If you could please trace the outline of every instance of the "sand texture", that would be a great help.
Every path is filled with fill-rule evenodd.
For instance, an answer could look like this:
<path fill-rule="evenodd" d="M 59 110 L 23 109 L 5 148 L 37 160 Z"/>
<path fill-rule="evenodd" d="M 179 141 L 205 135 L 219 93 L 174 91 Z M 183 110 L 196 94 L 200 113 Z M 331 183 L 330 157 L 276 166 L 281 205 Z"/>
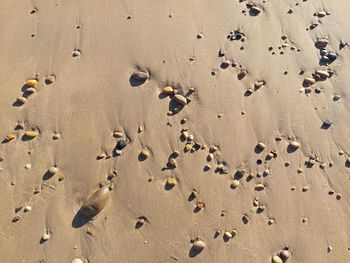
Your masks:
<path fill-rule="evenodd" d="M 195 0 L 91 0 L 1 0 L 0 5 L 0 190 L 0 262 L 71 262 L 75 263 L 144 262 L 230 262 L 257 263 L 350 262 L 350 125 L 350 48 L 350 2 L 343 0 L 219 0 L 215 1 Z"/>

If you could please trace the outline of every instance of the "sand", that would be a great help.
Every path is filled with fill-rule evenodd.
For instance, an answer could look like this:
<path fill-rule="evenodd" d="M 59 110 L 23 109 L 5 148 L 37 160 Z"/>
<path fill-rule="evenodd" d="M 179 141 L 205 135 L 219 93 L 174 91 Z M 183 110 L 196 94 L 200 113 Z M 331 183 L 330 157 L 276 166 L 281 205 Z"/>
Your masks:
<path fill-rule="evenodd" d="M 0 179 L 0 262 L 273 262 L 346 262 L 350 261 L 349 190 L 350 144 L 348 123 L 349 115 L 349 73 L 350 3 L 341 0 L 229 1 L 148 1 L 144 0 L 116 1 L 47 1 L 43 0 L 17 1 L 2 0 L 0 4 L 0 81 L 1 85 L 0 110 Z"/>

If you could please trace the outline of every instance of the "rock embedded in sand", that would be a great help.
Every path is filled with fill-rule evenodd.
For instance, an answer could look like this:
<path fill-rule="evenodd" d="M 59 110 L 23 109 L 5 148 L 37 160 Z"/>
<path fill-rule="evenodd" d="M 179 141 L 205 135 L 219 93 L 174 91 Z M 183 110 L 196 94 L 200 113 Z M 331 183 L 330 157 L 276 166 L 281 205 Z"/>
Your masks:
<path fill-rule="evenodd" d="M 250 11 L 253 15 L 257 15 L 261 13 L 261 9 L 260 8 L 256 6 L 252 6 L 250 9 Z"/>
<path fill-rule="evenodd" d="M 316 80 L 314 78 L 308 77 L 304 79 L 304 84 L 308 85 L 312 85 L 315 84 Z"/>
<path fill-rule="evenodd" d="M 233 188 L 237 188 L 240 184 L 241 183 L 237 180 L 233 180 L 231 184 L 232 189 Z"/>
<path fill-rule="evenodd" d="M 30 87 L 34 87 L 38 82 L 38 80 L 36 79 L 28 79 L 25 84 Z"/>
<path fill-rule="evenodd" d="M 42 237 L 43 240 L 46 241 L 50 239 L 51 237 L 49 233 L 44 233 L 44 235 Z"/>
<path fill-rule="evenodd" d="M 174 100 L 181 105 L 185 106 L 188 103 L 186 98 L 182 95 L 181 94 L 177 94 L 174 96 Z"/>
<path fill-rule="evenodd" d="M 48 75 L 45 79 L 45 83 L 48 85 L 53 83 L 55 80 L 55 76 L 53 75 Z"/>
<path fill-rule="evenodd" d="M 297 141 L 293 141 L 289 143 L 289 147 L 290 147 L 295 150 L 299 148 L 300 147 L 300 143 L 297 142 Z"/>
<path fill-rule="evenodd" d="M 14 134 L 9 134 L 5 137 L 4 141 L 7 142 L 9 142 L 16 138 L 16 135 Z"/>
<path fill-rule="evenodd" d="M 107 156 L 105 152 L 102 152 L 97 155 L 97 159 L 103 159 L 107 157 Z"/>
<path fill-rule="evenodd" d="M 25 97 L 18 97 L 17 99 L 17 103 L 21 104 L 25 104 L 27 100 Z"/>
<path fill-rule="evenodd" d="M 169 177 L 166 182 L 166 185 L 172 187 L 176 185 L 177 183 L 176 178 L 172 177 Z"/>
<path fill-rule="evenodd" d="M 50 173 L 52 175 L 56 174 L 58 172 L 58 168 L 55 166 L 53 166 L 48 169 L 48 173 Z"/>
<path fill-rule="evenodd" d="M 29 130 L 31 131 L 26 131 L 25 134 L 25 136 L 32 139 L 36 137 L 38 134 L 38 132 L 37 131 Z"/>
<path fill-rule="evenodd" d="M 199 252 L 206 248 L 206 246 L 205 242 L 201 240 L 196 240 L 198 241 L 195 241 L 192 247 L 192 249 L 196 251 L 197 252 Z"/>
<path fill-rule="evenodd" d="M 74 258 L 76 259 L 73 259 L 71 263 L 84 263 L 84 261 L 83 260 L 79 258 Z"/>
<path fill-rule="evenodd" d="M 124 136 L 123 133 L 124 132 L 118 131 L 114 131 L 113 136 L 113 137 L 118 138 L 122 138 Z"/>
<path fill-rule="evenodd" d="M 87 216 L 94 216 L 101 212 L 105 207 L 109 198 L 110 194 L 110 188 L 106 186 L 99 189 L 93 193 L 93 195 L 86 200 L 81 208 L 81 211 Z"/>
<path fill-rule="evenodd" d="M 263 142 L 260 142 L 257 144 L 257 148 L 261 150 L 263 150 L 267 147 L 266 146 Z"/>
<path fill-rule="evenodd" d="M 117 149 L 120 150 L 124 149 L 129 143 L 129 141 L 125 140 L 121 139 L 123 140 L 119 140 L 117 144 Z"/>
<path fill-rule="evenodd" d="M 283 263 L 282 259 L 278 256 L 276 255 L 272 257 L 272 263 Z"/>
<path fill-rule="evenodd" d="M 255 186 L 255 190 L 257 191 L 261 191 L 265 189 L 265 186 L 263 184 L 259 183 Z"/>
<path fill-rule="evenodd" d="M 321 40 L 317 40 L 315 44 L 316 47 L 319 48 L 325 48 L 328 44 L 328 40 L 326 39 L 319 39 Z"/>
<path fill-rule="evenodd" d="M 137 81 L 143 82 L 149 79 L 150 78 L 150 74 L 149 73 L 144 71 L 138 71 L 140 70 L 136 71 L 132 74 L 132 79 L 136 80 Z"/>
<path fill-rule="evenodd" d="M 150 152 L 146 149 L 142 149 L 140 155 L 141 153 L 141 156 L 145 159 L 146 159 L 150 156 Z"/>
<path fill-rule="evenodd" d="M 322 78 L 325 79 L 330 77 L 330 75 L 328 71 L 322 70 L 316 70 L 318 71 L 314 72 Z"/>
<path fill-rule="evenodd" d="M 24 208 L 24 212 L 28 212 L 32 210 L 32 207 L 29 205 Z"/>
<path fill-rule="evenodd" d="M 285 249 L 281 251 L 279 255 L 280 257 L 284 262 L 287 261 L 290 256 L 290 252 L 286 249 Z"/>
<path fill-rule="evenodd" d="M 167 87 L 163 87 L 162 92 L 162 94 L 167 95 L 171 95 L 175 92 L 174 91 L 173 87 L 169 86 L 165 86 Z"/>

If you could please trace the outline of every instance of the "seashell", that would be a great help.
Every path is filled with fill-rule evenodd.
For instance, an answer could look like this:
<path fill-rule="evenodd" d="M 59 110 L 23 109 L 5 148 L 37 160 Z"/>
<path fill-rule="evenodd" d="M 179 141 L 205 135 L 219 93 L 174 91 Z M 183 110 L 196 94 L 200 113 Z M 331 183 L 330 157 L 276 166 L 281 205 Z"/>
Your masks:
<path fill-rule="evenodd" d="M 90 197 L 86 200 L 81 208 L 82 213 L 86 215 L 87 216 L 94 216 L 101 212 L 105 207 L 109 198 L 110 194 L 110 192 L 109 187 L 106 186 L 99 189 L 93 193 L 91 197 Z"/>

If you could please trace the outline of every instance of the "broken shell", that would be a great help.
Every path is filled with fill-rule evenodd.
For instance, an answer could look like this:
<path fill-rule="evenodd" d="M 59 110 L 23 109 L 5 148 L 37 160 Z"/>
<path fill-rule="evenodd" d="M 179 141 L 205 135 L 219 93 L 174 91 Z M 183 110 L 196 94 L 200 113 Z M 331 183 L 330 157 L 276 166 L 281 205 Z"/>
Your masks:
<path fill-rule="evenodd" d="M 184 106 L 185 105 L 187 104 L 187 100 L 183 95 L 177 94 L 174 96 L 174 100 L 178 103 Z"/>
<path fill-rule="evenodd" d="M 38 82 L 38 80 L 34 79 L 30 79 L 26 81 L 26 85 L 30 87 L 34 87 Z"/>
<path fill-rule="evenodd" d="M 81 208 L 81 211 L 87 216 L 94 216 L 96 215 L 104 209 L 106 205 L 110 195 L 110 191 L 108 186 L 101 188 L 94 192 L 92 196 L 86 200 Z"/>

